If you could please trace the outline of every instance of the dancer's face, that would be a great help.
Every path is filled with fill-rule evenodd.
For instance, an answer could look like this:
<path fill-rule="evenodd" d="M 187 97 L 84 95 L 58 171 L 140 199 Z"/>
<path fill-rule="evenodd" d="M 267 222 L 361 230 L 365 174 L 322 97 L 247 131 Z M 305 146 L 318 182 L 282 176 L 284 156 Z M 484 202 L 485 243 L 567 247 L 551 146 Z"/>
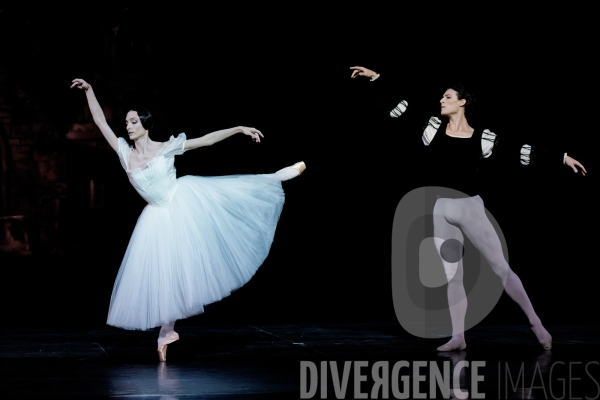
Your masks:
<path fill-rule="evenodd" d="M 126 116 L 126 128 L 128 132 L 130 140 L 135 140 L 141 137 L 148 132 L 143 126 L 136 111 L 129 111 Z"/>
<path fill-rule="evenodd" d="M 462 105 L 463 107 L 466 102 L 466 99 L 459 100 L 458 96 L 456 91 L 452 89 L 448 89 L 443 95 L 440 101 L 441 105 L 441 115 L 447 116 L 459 113 Z"/>

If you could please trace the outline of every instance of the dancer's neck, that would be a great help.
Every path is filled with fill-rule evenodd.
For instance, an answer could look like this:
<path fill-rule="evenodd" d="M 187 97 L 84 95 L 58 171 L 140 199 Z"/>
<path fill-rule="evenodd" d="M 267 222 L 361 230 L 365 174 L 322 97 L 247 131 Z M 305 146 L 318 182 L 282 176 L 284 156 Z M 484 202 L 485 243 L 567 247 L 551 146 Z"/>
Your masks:
<path fill-rule="evenodd" d="M 446 130 L 447 133 L 456 136 L 469 136 L 473 133 L 474 129 L 469 125 L 467 120 L 464 114 L 449 115 L 449 121 Z"/>
<path fill-rule="evenodd" d="M 145 134 L 145 135 L 139 138 L 134 141 L 134 147 L 136 151 L 137 152 L 143 156 L 144 156 L 153 152 L 153 151 L 156 147 L 156 142 L 155 142 L 150 139 L 148 134 Z"/>

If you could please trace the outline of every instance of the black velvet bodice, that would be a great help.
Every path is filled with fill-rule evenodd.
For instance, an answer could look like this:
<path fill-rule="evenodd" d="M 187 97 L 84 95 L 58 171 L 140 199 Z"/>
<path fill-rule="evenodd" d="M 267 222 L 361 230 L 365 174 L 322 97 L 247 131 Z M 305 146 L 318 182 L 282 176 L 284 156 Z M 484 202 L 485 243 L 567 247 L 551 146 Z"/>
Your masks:
<path fill-rule="evenodd" d="M 457 190 L 468 196 L 475 196 L 479 193 L 478 174 L 483 157 L 482 150 L 482 129 L 476 129 L 470 138 L 465 138 L 453 137 L 446 134 L 447 121 L 441 124 L 429 146 L 430 180 L 431 185 L 446 187 Z"/>

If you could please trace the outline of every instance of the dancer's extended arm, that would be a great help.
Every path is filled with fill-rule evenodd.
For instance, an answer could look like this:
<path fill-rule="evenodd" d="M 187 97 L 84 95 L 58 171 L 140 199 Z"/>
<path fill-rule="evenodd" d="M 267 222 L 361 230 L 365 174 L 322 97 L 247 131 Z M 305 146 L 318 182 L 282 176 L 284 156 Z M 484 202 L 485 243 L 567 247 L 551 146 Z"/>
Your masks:
<path fill-rule="evenodd" d="M 375 104 L 393 118 L 398 118 L 405 112 L 408 106 L 408 102 L 406 98 L 402 97 L 396 93 L 393 94 L 390 92 L 396 89 L 389 86 L 395 86 L 390 84 L 390 82 L 381 84 L 380 74 L 370 69 L 360 66 L 354 66 L 349 68 L 352 70 L 351 78 L 363 77 L 368 78 L 373 84 L 371 92 L 374 96 L 373 99 Z"/>
<path fill-rule="evenodd" d="M 521 163 L 525 165 L 529 164 L 531 161 L 544 160 L 543 162 L 557 162 L 562 157 L 563 164 L 567 165 L 576 173 L 581 172 L 576 168 L 579 167 L 583 176 L 585 176 L 587 172 L 583 165 L 578 161 L 570 156 L 565 152 L 563 153 L 557 150 L 543 147 L 538 145 L 536 146 L 531 146 L 526 144 L 522 146 L 520 151 L 521 155 Z"/>
<path fill-rule="evenodd" d="M 433 115 L 439 115 L 439 103 L 431 100 L 436 98 L 434 88 L 431 82 L 419 82 L 404 73 L 394 73 L 390 71 L 380 73 L 361 66 L 349 67 L 352 71 L 351 78 L 358 78 L 365 82 L 368 88 L 365 92 L 369 98 L 369 102 L 378 108 L 376 112 L 386 118 L 381 118 L 382 122 L 388 124 L 391 132 L 422 132 L 422 141 L 427 147 L 441 122 L 439 118 L 431 117 Z M 418 151 L 428 148 L 419 146 Z"/>
<path fill-rule="evenodd" d="M 482 153 L 484 158 L 490 158 L 491 154 L 500 153 L 494 159 L 500 159 L 504 162 L 514 162 L 518 159 L 522 165 L 549 166 L 563 164 L 568 166 L 576 173 L 580 172 L 585 176 L 587 172 L 584 166 L 578 161 L 570 156 L 565 152 L 549 147 L 538 145 L 523 144 L 519 139 L 508 136 L 498 135 L 488 129 L 483 131 L 482 142 Z"/>
<path fill-rule="evenodd" d="M 209 133 L 201 137 L 187 140 L 184 147 L 186 151 L 206 146 L 210 146 L 231 136 L 237 133 L 242 133 L 251 137 L 254 141 L 258 143 L 263 135 L 260 131 L 254 128 L 241 126 L 239 127 L 225 129 Z"/>
<path fill-rule="evenodd" d="M 96 124 L 111 147 L 116 153 L 118 150 L 118 139 L 108 124 L 101 108 L 96 98 L 91 85 L 82 79 L 74 79 L 72 82 L 71 89 L 75 87 L 85 91 L 90 111 Z"/>
<path fill-rule="evenodd" d="M 373 103 L 393 120 L 399 120 L 401 115 L 405 114 L 410 104 L 411 113 L 416 116 L 418 121 L 426 120 L 429 116 L 439 114 L 439 103 L 431 100 L 436 98 L 434 94 L 434 88 L 430 86 L 432 82 L 417 82 L 411 77 L 401 73 L 393 73 L 389 71 L 382 74 L 361 66 L 354 66 L 349 68 L 352 70 L 351 78 L 364 77 L 370 79 L 368 83 L 370 96 Z"/>

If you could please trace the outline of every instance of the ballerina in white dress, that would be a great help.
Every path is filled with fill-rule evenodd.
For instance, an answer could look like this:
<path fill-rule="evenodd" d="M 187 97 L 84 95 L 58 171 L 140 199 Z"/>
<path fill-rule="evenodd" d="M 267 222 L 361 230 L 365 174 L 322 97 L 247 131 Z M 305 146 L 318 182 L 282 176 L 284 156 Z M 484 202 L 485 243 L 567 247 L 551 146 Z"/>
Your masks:
<path fill-rule="evenodd" d="M 206 305 L 220 300 L 249 281 L 268 254 L 284 202 L 284 194 L 281 182 L 299 175 L 305 170 L 305 164 L 300 162 L 271 174 L 218 176 L 213 177 L 185 176 L 177 179 L 173 157 L 198 147 L 209 146 L 237 133 L 248 135 L 256 142 L 260 142 L 263 133 L 254 128 L 240 127 L 216 131 L 195 139 L 187 139 L 184 132 L 164 143 L 152 141 L 148 135 L 152 125 L 152 117 L 148 110 L 141 108 L 128 111 L 126 118 L 127 133 L 135 145 L 130 147 L 125 139 L 116 136 L 109 126 L 90 84 L 81 79 L 73 79 L 71 88 L 84 89 L 94 121 L 110 145 L 114 149 L 134 188 L 148 203 L 137 221 L 115 282 L 110 303 L 107 324 L 131 330 L 146 330 L 161 325 L 158 341 L 159 360 L 165 361 L 167 345 L 179 339 L 179 335 L 173 330 L 176 320 L 202 313 Z"/>

